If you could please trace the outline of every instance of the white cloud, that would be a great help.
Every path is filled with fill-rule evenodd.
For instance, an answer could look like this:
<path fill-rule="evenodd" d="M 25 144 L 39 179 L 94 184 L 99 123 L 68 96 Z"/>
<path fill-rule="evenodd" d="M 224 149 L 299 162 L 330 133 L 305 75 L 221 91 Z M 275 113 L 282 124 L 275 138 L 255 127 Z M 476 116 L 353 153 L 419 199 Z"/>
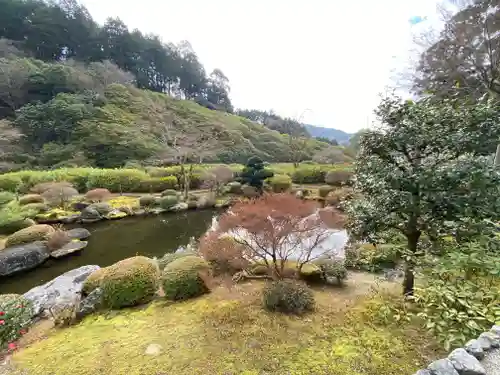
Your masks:
<path fill-rule="evenodd" d="M 379 99 L 378 95 L 391 81 L 392 71 L 405 64 L 411 44 L 412 25 L 408 20 L 413 16 L 432 17 L 435 12 L 436 0 L 361 0 L 354 2 L 335 0 L 237 0 L 183 0 L 143 0 L 139 2 L 128 0 L 83 0 L 95 20 L 101 23 L 109 16 L 120 17 L 129 27 L 160 35 L 166 41 L 189 40 L 207 70 L 219 67 L 229 77 L 232 89 L 231 97 L 235 106 L 243 108 L 273 109 L 280 115 L 298 117 L 303 113 L 302 121 L 353 132 L 365 126 L 373 120 L 372 112 Z"/>

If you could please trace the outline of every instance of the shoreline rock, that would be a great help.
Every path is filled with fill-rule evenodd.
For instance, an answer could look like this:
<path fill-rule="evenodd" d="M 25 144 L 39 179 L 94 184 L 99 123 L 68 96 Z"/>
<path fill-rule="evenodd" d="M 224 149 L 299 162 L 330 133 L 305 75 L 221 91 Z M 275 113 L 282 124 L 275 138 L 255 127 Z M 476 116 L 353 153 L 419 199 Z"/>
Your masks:
<path fill-rule="evenodd" d="M 50 256 L 53 258 L 58 259 L 65 256 L 81 251 L 86 247 L 87 247 L 88 243 L 87 241 L 73 240 L 65 245 L 59 249 L 55 251 L 51 252 Z"/>
<path fill-rule="evenodd" d="M 50 256 L 50 252 L 45 243 L 41 241 L 34 242 L 6 248 L 0 251 L 0 276 L 9 276 L 19 272 L 26 271 L 35 268 L 45 262 Z"/>
<path fill-rule="evenodd" d="M 33 288 L 22 295 L 33 303 L 33 312 L 34 316 L 43 315 L 47 316 L 49 309 L 59 310 L 61 308 L 68 306 L 77 306 L 80 301 L 82 288 L 84 282 L 91 273 L 101 268 L 96 265 L 87 265 L 67 272 L 59 276 L 45 284 Z"/>

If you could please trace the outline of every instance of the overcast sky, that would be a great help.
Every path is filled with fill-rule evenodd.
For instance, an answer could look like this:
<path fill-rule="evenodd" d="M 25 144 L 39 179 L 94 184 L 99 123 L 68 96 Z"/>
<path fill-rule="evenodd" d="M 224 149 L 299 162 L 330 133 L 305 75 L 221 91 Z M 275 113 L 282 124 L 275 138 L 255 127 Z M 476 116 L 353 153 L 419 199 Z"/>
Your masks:
<path fill-rule="evenodd" d="M 143 32 L 159 34 L 166 42 L 189 41 L 207 70 L 219 67 L 230 80 L 232 102 L 238 108 L 274 109 L 280 115 L 298 118 L 304 122 L 353 132 L 367 126 L 374 118 L 372 112 L 379 100 L 379 95 L 391 82 L 391 77 L 407 63 L 415 27 L 424 27 L 435 18 L 437 0 L 306 0 L 140 0 L 82 0 L 96 21 L 102 24 L 108 16 L 119 17 L 132 29 L 137 28 Z M 415 17 L 428 18 L 416 26 L 409 21 Z"/>

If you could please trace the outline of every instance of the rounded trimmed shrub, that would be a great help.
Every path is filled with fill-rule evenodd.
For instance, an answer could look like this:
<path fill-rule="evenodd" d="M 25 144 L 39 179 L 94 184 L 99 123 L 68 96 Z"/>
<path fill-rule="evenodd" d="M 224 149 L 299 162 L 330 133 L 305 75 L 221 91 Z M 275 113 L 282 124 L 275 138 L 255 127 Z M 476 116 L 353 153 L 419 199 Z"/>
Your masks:
<path fill-rule="evenodd" d="M 97 284 L 103 291 L 102 299 L 104 306 L 113 309 L 133 306 L 149 302 L 154 298 L 159 286 L 159 271 L 157 266 L 152 259 L 142 256 L 137 256 L 123 260 L 103 269 L 103 271 L 94 276 L 90 282 L 86 282 L 87 291 L 91 287 Z"/>
<path fill-rule="evenodd" d="M 291 178 L 287 175 L 275 175 L 268 180 L 268 181 L 274 193 L 280 193 L 288 191 L 291 187 L 292 186 L 292 182 Z"/>
<path fill-rule="evenodd" d="M 41 213 L 46 212 L 50 210 L 50 208 L 47 204 L 43 203 L 31 203 L 23 206 L 24 209 L 29 210 L 33 210 L 37 213 Z"/>
<path fill-rule="evenodd" d="M 345 170 L 333 170 L 328 172 L 325 176 L 325 182 L 329 185 L 336 186 L 340 186 L 350 184 L 353 174 L 351 171 Z"/>
<path fill-rule="evenodd" d="M 27 194 L 29 195 L 25 195 L 19 198 L 19 202 L 21 205 L 25 205 L 35 203 L 44 203 L 45 201 L 43 197 L 41 195 L 37 194 Z"/>
<path fill-rule="evenodd" d="M 268 284 L 263 291 L 263 305 L 266 310 L 294 314 L 300 314 L 314 310 L 315 304 L 314 294 L 311 289 L 304 284 L 293 280 L 280 280 L 269 284 Z"/>
<path fill-rule="evenodd" d="M 0 190 L 8 191 L 12 192 L 16 192 L 22 187 L 23 183 L 22 179 L 17 175 L 11 174 L 2 174 L 4 175 L 0 175 Z"/>
<path fill-rule="evenodd" d="M 307 167 L 305 168 L 299 168 L 294 171 L 292 175 L 292 179 L 293 183 L 300 184 L 318 184 L 324 182 L 325 174 L 325 170 L 318 168 L 313 168 Z"/>
<path fill-rule="evenodd" d="M 238 182 L 231 182 L 226 185 L 226 187 L 227 193 L 234 194 L 242 194 L 242 184 Z"/>
<path fill-rule="evenodd" d="M 196 254 L 192 252 L 188 251 L 180 251 L 178 252 L 165 254 L 162 258 L 158 259 L 158 265 L 160 270 L 163 270 L 167 265 L 176 260 L 187 256 L 196 256 Z"/>
<path fill-rule="evenodd" d="M 30 226 L 37 225 L 35 221 L 29 218 L 27 218 L 22 220 L 10 223 L 7 224 L 1 227 L 0 228 L 0 234 L 11 234 L 25 228 L 32 227 Z"/>
<path fill-rule="evenodd" d="M 330 278 L 335 278 L 338 284 L 342 285 L 344 280 L 347 278 L 347 270 L 345 265 L 343 261 L 336 259 L 317 259 L 312 263 L 318 266 L 321 271 L 322 277 L 325 282 Z"/>
<path fill-rule="evenodd" d="M 210 291 L 203 279 L 203 273 L 210 276 L 211 270 L 210 265 L 202 258 L 195 256 L 187 256 L 173 261 L 167 265 L 163 271 L 162 280 L 163 290 L 166 298 L 172 300 L 183 300 L 199 296 Z"/>
<path fill-rule="evenodd" d="M 9 247 L 37 241 L 46 241 L 55 230 L 52 226 L 44 224 L 38 224 L 20 230 L 14 233 L 7 238 L 5 245 L 7 247 Z"/>
<path fill-rule="evenodd" d="M 174 189 L 178 186 L 178 181 L 176 176 L 166 176 L 168 177 L 152 178 L 141 181 L 137 191 L 142 192 L 157 193 L 167 189 Z"/>
<path fill-rule="evenodd" d="M 169 209 L 176 205 L 179 201 L 177 196 L 166 196 L 161 198 L 160 197 L 159 204 L 162 209 Z"/>
<path fill-rule="evenodd" d="M 6 191 L 2 191 L 1 193 L 0 191 L 0 206 L 4 205 L 14 200 L 15 200 L 16 196 L 14 193 Z"/>
<path fill-rule="evenodd" d="M 140 207 L 145 208 L 153 207 L 153 206 L 157 205 L 157 198 L 151 195 L 146 195 L 139 198 L 139 203 Z"/>
<path fill-rule="evenodd" d="M 211 194 L 205 194 L 207 195 L 200 196 L 196 203 L 196 207 L 199 209 L 203 209 L 215 207 L 216 201 L 213 196 L 209 195 Z"/>
<path fill-rule="evenodd" d="M 85 280 L 83 284 L 82 291 L 84 295 L 88 295 L 89 294 L 94 290 L 99 287 L 102 280 L 106 272 L 107 267 L 103 268 L 101 268 L 96 270 L 89 275 Z"/>
<path fill-rule="evenodd" d="M 90 190 L 85 194 L 85 200 L 89 201 L 90 202 L 101 202 L 107 200 L 111 195 L 110 191 L 108 189 L 102 188 L 98 188 Z"/>
<path fill-rule="evenodd" d="M 326 198 L 333 189 L 331 186 L 325 185 L 327 186 L 323 186 L 319 187 L 318 191 L 318 195 L 322 198 Z"/>
<path fill-rule="evenodd" d="M 173 196 L 177 197 L 177 193 L 178 194 L 176 190 L 172 189 L 167 189 L 163 191 L 162 190 L 161 195 L 162 197 L 169 196 Z"/>
<path fill-rule="evenodd" d="M 247 185 L 246 185 L 242 187 L 242 193 L 244 197 L 249 198 L 255 198 L 259 196 L 259 192 L 258 191 L 255 187 Z"/>

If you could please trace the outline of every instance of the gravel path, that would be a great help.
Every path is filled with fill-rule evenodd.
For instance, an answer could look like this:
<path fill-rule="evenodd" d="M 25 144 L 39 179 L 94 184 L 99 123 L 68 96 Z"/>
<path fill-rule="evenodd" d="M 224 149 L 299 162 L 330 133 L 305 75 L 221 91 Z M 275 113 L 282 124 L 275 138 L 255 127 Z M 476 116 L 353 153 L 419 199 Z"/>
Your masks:
<path fill-rule="evenodd" d="M 500 375 L 500 349 L 495 349 L 487 354 L 483 360 L 482 359 L 481 363 L 486 371 L 486 375 Z"/>

